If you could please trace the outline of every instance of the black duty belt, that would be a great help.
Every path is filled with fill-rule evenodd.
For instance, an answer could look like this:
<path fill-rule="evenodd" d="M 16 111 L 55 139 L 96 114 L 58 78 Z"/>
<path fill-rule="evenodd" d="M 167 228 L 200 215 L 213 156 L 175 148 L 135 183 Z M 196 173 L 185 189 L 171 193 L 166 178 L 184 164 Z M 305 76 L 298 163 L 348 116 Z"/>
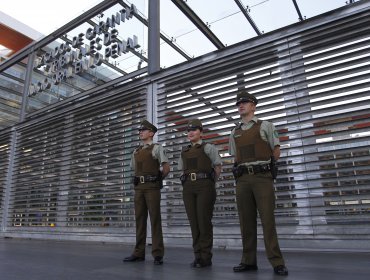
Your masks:
<path fill-rule="evenodd" d="M 135 176 L 134 179 L 134 184 L 136 185 L 140 183 L 143 184 L 149 182 L 155 182 L 159 180 L 158 176 L 149 175 L 146 175 L 142 176 Z"/>
<path fill-rule="evenodd" d="M 239 177 L 245 174 L 253 175 L 253 174 L 270 172 L 271 169 L 270 164 L 262 164 L 260 165 L 249 165 L 247 166 L 243 165 L 239 165 L 237 168 Z"/>
<path fill-rule="evenodd" d="M 181 182 L 184 182 L 188 180 L 193 181 L 195 181 L 201 179 L 213 179 L 213 177 L 211 173 L 206 173 L 199 172 L 195 173 L 189 173 L 181 175 L 180 178 Z"/>

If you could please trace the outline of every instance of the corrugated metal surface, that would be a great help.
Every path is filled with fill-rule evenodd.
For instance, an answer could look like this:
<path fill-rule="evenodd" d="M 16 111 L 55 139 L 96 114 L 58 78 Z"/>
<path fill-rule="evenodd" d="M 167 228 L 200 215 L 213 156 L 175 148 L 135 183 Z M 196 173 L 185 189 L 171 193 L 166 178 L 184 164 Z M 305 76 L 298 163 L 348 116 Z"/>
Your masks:
<path fill-rule="evenodd" d="M 240 51 L 233 54 L 174 75 L 162 80 L 159 87 L 158 110 L 160 129 L 160 142 L 165 142 L 173 165 L 175 166 L 182 147 L 186 143 L 185 126 L 188 119 L 200 118 L 205 125 L 205 140 L 217 144 L 224 162 L 223 172 L 217 190 L 218 195 L 214 220 L 217 229 L 226 234 L 238 232 L 238 220 L 235 199 L 235 191 L 230 164 L 233 160 L 228 153 L 228 135 L 239 119 L 235 102 L 236 93 L 240 89 L 246 89 L 259 99 L 256 115 L 262 119 L 272 121 L 280 132 L 282 156 L 279 162 L 279 176 L 275 184 L 278 228 L 281 236 L 301 238 L 308 236 L 338 236 L 352 238 L 354 233 L 366 237 L 370 232 L 370 128 L 369 115 L 370 32 L 368 15 L 364 14 L 353 20 L 345 20 L 306 31 L 301 34 L 273 41 L 248 49 L 248 44 L 241 46 Z M 168 224 L 186 228 L 188 224 L 182 203 L 181 186 L 178 178 L 180 173 L 175 168 L 167 185 L 170 190 L 167 199 Z M 228 233 L 221 229 L 228 224 Z"/>
<path fill-rule="evenodd" d="M 10 145 L 10 132 L 4 130 L 0 135 L 0 227 L 1 227 L 3 220 L 2 222 L 4 210 L 4 202 L 5 196 L 6 182 L 8 170 L 9 163 Z"/>
<path fill-rule="evenodd" d="M 13 185 L 11 193 L 8 223 L 8 227 L 54 227 L 63 232 L 66 228 L 105 227 L 133 227 L 132 195 L 129 162 L 133 148 L 137 146 L 138 140 L 136 128 L 146 111 L 145 88 L 141 87 L 137 89 L 121 92 L 98 103 L 89 100 L 89 105 L 79 104 L 78 108 L 64 114 L 53 116 L 39 123 L 35 122 L 20 129 L 14 163 Z"/>

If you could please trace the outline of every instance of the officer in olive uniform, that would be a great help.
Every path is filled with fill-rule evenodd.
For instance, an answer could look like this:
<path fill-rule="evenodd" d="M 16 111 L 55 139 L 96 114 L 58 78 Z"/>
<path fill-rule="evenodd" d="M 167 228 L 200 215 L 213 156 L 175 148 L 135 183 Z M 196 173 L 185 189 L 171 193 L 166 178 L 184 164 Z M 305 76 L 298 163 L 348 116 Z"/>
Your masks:
<path fill-rule="evenodd" d="M 164 250 L 161 219 L 160 207 L 162 180 L 166 177 L 170 170 L 167 157 L 163 147 L 159 144 L 153 143 L 153 135 L 157 132 L 157 128 L 147 120 L 143 120 L 139 129 L 139 135 L 142 143 L 134 152 L 131 159 L 131 166 L 134 170 L 135 176 L 134 178 L 135 192 L 134 202 L 135 206 L 136 232 L 136 245 L 132 255 L 124 259 L 124 262 L 132 262 L 145 260 L 145 248 L 147 232 L 147 225 L 148 211 L 150 216 L 152 235 L 152 255 L 154 258 L 154 264 L 161 265 L 163 261 Z M 162 164 L 162 171 L 159 169 Z"/>
<path fill-rule="evenodd" d="M 236 106 L 241 117 L 242 122 L 232 130 L 229 140 L 229 151 L 231 155 L 235 156 L 235 162 L 233 170 L 236 181 L 236 198 L 241 230 L 243 249 L 243 253 L 241 263 L 233 268 L 234 272 L 253 271 L 258 269 L 256 256 L 257 244 L 257 209 L 262 223 L 265 246 L 267 257 L 274 269 L 275 274 L 280 275 L 287 275 L 288 271 L 279 247 L 276 229 L 274 213 L 275 205 L 275 198 L 273 184 L 273 174 L 275 177 L 275 171 L 274 161 L 278 159 L 280 155 L 280 144 L 277 131 L 272 123 L 266 121 L 262 121 L 254 116 L 255 111 L 258 101 L 256 97 L 244 91 L 237 94 Z"/>
<path fill-rule="evenodd" d="M 221 171 L 221 160 L 217 148 L 212 144 L 203 142 L 201 139 L 203 127 L 199 120 L 195 119 L 188 122 L 187 131 L 189 132 L 187 137 L 190 141 L 190 145 L 184 147 L 181 153 L 181 157 L 178 164 L 178 169 L 183 170 L 183 174 L 180 179 L 183 185 L 183 199 L 186 211 L 189 221 L 191 229 L 195 259 L 190 266 L 199 268 L 213 265 L 212 264 L 213 230 L 212 220 L 214 207 L 216 198 L 215 181 L 217 181 Z"/>

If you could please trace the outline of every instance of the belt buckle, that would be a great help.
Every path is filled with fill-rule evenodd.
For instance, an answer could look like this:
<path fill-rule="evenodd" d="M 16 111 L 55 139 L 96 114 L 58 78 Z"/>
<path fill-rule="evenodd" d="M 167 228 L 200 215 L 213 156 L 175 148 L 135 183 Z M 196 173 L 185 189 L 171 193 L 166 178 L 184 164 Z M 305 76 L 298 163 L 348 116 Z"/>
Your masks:
<path fill-rule="evenodd" d="M 141 184 L 145 183 L 145 179 L 144 176 L 139 176 L 140 182 L 141 183 L 143 183 Z"/>
<path fill-rule="evenodd" d="M 197 177 L 196 174 L 197 173 L 190 173 L 191 182 L 192 181 L 196 181 L 197 178 L 195 177 Z"/>
<path fill-rule="evenodd" d="M 249 165 L 248 167 L 247 165 L 247 171 L 249 175 L 253 175 L 254 173 L 253 166 Z"/>

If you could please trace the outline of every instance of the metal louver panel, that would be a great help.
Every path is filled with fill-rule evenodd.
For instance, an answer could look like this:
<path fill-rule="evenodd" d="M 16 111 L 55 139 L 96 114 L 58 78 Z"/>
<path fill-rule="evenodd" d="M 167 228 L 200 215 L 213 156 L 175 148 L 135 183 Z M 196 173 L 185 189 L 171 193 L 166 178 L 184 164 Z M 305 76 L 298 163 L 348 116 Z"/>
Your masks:
<path fill-rule="evenodd" d="M 0 226 L 1 228 L 3 222 L 4 204 L 5 195 L 7 179 L 8 171 L 10 156 L 10 134 L 9 132 L 4 130 L 4 133 L 0 134 Z"/>
<path fill-rule="evenodd" d="M 368 13 L 357 15 L 356 20 L 348 19 L 308 30 L 299 34 L 265 42 L 256 46 L 241 45 L 233 54 L 225 55 L 221 52 L 215 53 L 209 63 L 198 64 L 162 79 L 158 87 L 159 93 L 158 97 L 159 141 L 165 143 L 173 168 L 167 181 L 166 222 L 172 232 L 182 233 L 189 227 L 182 200 L 181 185 L 178 179 L 180 173 L 176 167 L 182 146 L 186 144 L 186 121 L 192 118 L 200 118 L 204 125 L 204 139 L 217 145 L 224 163 L 220 181 L 217 187 L 217 199 L 213 221 L 216 233 L 230 237 L 239 234 L 234 182 L 231 172 L 232 159 L 228 153 L 228 135 L 239 119 L 234 100 L 238 89 L 245 89 L 259 99 L 256 115 L 261 119 L 272 121 L 279 130 L 282 154 L 279 164 L 279 175 L 275 184 L 276 194 L 276 214 L 279 234 L 284 238 L 305 238 L 313 236 L 327 238 L 353 238 L 354 233 L 368 239 L 370 231 L 370 101 L 370 75 L 370 23 Z"/>
<path fill-rule="evenodd" d="M 13 184 L 11 195 L 8 223 L 10 227 L 21 227 L 27 231 L 27 227 L 48 228 L 52 228 L 57 231 L 72 231 L 80 228 L 125 227 L 129 230 L 134 227 L 133 206 L 133 192 L 131 184 L 131 172 L 128 166 L 132 151 L 138 143 L 138 139 L 136 130 L 142 117 L 146 115 L 146 87 L 140 87 L 134 90 L 121 91 L 113 95 L 108 93 L 107 98 L 97 97 L 98 101 L 89 100 L 86 106 L 83 101 L 77 108 L 61 115 L 56 114 L 39 123 L 35 122 L 20 129 L 17 145 Z"/>

